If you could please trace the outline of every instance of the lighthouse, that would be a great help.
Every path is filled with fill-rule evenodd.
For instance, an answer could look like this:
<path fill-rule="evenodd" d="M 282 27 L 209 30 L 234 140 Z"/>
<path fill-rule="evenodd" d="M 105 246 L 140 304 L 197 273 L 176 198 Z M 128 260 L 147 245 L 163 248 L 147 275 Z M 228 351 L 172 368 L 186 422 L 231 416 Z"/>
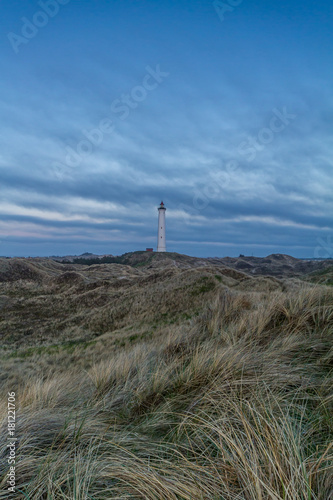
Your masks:
<path fill-rule="evenodd" d="M 157 248 L 157 252 L 166 252 L 166 246 L 165 225 L 165 216 L 166 208 L 164 205 L 163 200 L 158 208 L 158 237 Z"/>

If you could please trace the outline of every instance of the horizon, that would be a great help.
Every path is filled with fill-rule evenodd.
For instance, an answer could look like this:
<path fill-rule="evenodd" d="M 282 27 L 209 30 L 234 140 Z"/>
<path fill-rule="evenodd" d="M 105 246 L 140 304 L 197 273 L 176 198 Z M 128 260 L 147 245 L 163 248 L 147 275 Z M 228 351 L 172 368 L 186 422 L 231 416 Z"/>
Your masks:
<path fill-rule="evenodd" d="M 0 56 L 3 64 L 0 99 L 1 187 L 0 216 L 0 255 L 16 257 L 45 257 L 53 255 L 80 255 L 88 250 L 95 254 L 121 254 L 157 245 L 157 207 L 162 199 L 166 206 L 166 250 L 196 257 L 285 254 L 304 259 L 333 257 L 332 104 L 333 6 L 322 0 L 247 1 L 167 0 L 158 4 L 150 0 L 120 2 L 57 0 L 4 0 L 2 4 Z"/>
<path fill-rule="evenodd" d="M 292 255 L 288 254 L 275 253 L 259 256 L 252 254 L 250 255 L 240 254 L 237 256 L 230 255 L 218 256 L 206 256 L 208 255 L 197 256 L 170 251 L 162 252 L 158 252 L 155 250 L 146 251 L 148 250 L 137 250 L 129 252 L 125 252 L 121 254 L 97 254 L 90 252 L 84 252 L 81 254 L 51 255 L 34 255 L 36 256 L 29 255 L 25 256 L 21 255 L 9 256 L 4 255 L 0 255 L 0 258 L 10 259 L 14 258 L 23 259 L 36 259 L 40 258 L 53 259 L 64 259 L 68 257 L 80 259 L 78 258 L 85 256 L 92 256 L 92 258 L 99 258 L 108 257 L 113 258 L 122 257 L 125 255 L 136 253 L 147 253 L 148 255 L 154 253 L 171 254 L 175 254 L 187 257 L 195 258 L 212 259 L 219 259 L 230 258 L 234 259 L 241 258 L 270 258 L 268 257 L 283 255 L 281 256 L 289 257 L 301 260 L 332 260 L 332 257 L 322 258 L 324 257 L 296 257 Z"/>

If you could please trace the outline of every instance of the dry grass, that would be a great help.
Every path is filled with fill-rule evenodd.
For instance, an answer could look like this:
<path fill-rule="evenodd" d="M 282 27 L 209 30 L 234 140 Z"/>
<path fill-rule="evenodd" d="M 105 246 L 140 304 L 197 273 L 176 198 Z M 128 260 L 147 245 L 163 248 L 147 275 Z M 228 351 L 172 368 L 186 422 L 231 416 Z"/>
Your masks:
<path fill-rule="evenodd" d="M 123 330 L 103 335 L 85 349 L 79 346 L 70 351 L 41 352 L 34 358 L 39 368 L 32 370 L 31 359 L 11 359 L 12 377 L 3 380 L 3 388 L 16 391 L 18 404 L 17 415 L 17 499 L 174 499 L 191 500 L 212 499 L 237 500 L 328 500 L 333 498 L 332 344 L 333 322 L 333 290 L 322 286 L 293 286 L 291 291 L 262 291 L 245 292 L 220 286 L 201 297 L 203 307 L 200 313 L 177 324 L 168 323 L 156 328 L 149 337 L 143 331 Z M 6 408 L 2 406 L 1 463 L 3 472 L 0 498 L 6 498 Z M 180 308 L 170 299 L 167 313 Z M 26 380 L 19 374 L 25 368 Z M 127 339 L 122 345 L 114 340 Z M 183 312 L 189 310 L 182 301 Z"/>

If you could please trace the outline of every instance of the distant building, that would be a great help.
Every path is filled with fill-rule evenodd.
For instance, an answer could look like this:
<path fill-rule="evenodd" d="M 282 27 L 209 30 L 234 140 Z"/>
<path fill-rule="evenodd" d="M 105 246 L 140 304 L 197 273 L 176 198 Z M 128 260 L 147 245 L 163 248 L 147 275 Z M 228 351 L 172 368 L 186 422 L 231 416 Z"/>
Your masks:
<path fill-rule="evenodd" d="M 166 252 L 166 245 L 165 224 L 165 218 L 166 208 L 164 205 L 163 200 L 158 208 L 158 237 L 157 248 L 157 252 Z"/>
<path fill-rule="evenodd" d="M 146 251 L 149 252 L 153 252 L 153 248 L 146 248 Z"/>

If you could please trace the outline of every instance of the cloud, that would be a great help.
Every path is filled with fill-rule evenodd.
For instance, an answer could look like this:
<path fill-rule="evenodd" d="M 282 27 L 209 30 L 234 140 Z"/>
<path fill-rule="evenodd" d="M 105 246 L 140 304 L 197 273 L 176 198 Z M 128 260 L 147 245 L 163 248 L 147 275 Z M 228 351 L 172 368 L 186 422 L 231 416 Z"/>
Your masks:
<path fill-rule="evenodd" d="M 311 15 L 298 0 L 297 6 L 272 7 L 260 2 L 255 10 L 244 2 L 223 24 L 205 3 L 166 3 L 161 6 L 144 1 L 140 6 L 105 4 L 101 12 L 87 1 L 79 9 L 73 2 L 30 43 L 18 58 L 1 47 L 4 64 L 0 98 L 0 168 L 1 252 L 46 254 L 58 252 L 89 250 L 89 245 L 104 250 L 112 242 L 111 253 L 154 245 L 156 237 L 157 206 L 162 198 L 167 206 L 167 235 L 172 249 L 197 254 L 228 250 L 235 253 L 272 251 L 285 251 L 294 255 L 311 256 L 318 237 L 326 237 L 332 227 L 332 152 L 333 99 L 331 91 L 332 69 L 328 47 L 332 40 L 329 17 L 324 23 L 317 11 Z M 111 110 L 111 103 L 141 83 L 148 65 L 157 65 L 171 75 L 123 120 Z M 79 143 L 106 118 L 114 122 L 114 131 L 104 134 L 101 144 L 91 144 L 91 152 L 70 168 L 66 162 L 69 147 L 76 151 Z M 260 131 L 269 128 L 273 110 L 284 108 L 296 116 L 280 133 L 274 133 L 269 143 L 263 143 Z M 259 146 L 252 161 L 240 153 L 240 143 L 259 138 Z M 6 25 L 10 26 L 24 14 L 9 2 Z M 169 31 L 176 21 L 177 30 Z M 229 169 L 231 160 L 238 165 Z M 321 3 L 324 13 L 328 4 Z"/>

